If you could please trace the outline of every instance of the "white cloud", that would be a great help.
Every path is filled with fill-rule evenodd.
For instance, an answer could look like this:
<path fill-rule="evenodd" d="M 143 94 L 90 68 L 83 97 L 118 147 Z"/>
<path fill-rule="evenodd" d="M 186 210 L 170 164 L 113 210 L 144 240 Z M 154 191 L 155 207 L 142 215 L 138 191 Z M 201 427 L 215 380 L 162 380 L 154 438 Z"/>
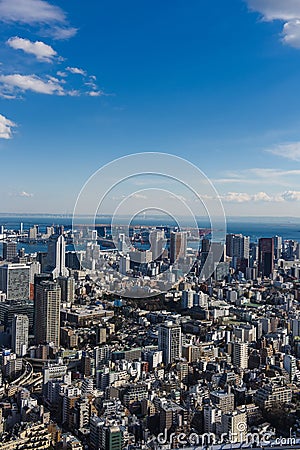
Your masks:
<path fill-rule="evenodd" d="M 292 142 L 290 143 L 280 144 L 272 148 L 265 150 L 268 152 L 273 154 L 277 156 L 281 156 L 281 157 L 296 161 L 300 161 L 300 142 Z"/>
<path fill-rule="evenodd" d="M 5 94 L 15 93 L 19 91 L 23 92 L 27 91 L 31 91 L 37 93 L 52 95 L 64 95 L 64 91 L 61 85 L 57 82 L 50 80 L 45 81 L 35 75 L 27 75 L 13 74 L 11 75 L 0 75 L 0 91 Z"/>
<path fill-rule="evenodd" d="M 249 6 L 251 10 L 260 12 L 263 16 L 264 20 L 268 21 L 272 21 L 277 19 L 287 21 L 292 20 L 296 18 L 300 18 L 300 5 L 299 0 L 247 0 Z"/>
<path fill-rule="evenodd" d="M 102 91 L 89 91 L 88 94 L 89 96 L 94 97 L 98 97 L 102 95 L 104 95 Z"/>
<path fill-rule="evenodd" d="M 267 193 L 263 192 L 259 192 L 259 193 L 253 195 L 253 200 L 256 201 L 269 201 L 267 202 L 274 200 L 274 198 L 271 198 Z"/>
<path fill-rule="evenodd" d="M 251 10 L 261 13 L 263 20 L 271 22 L 275 20 L 279 20 L 284 22 L 282 34 L 282 42 L 295 48 L 300 48 L 300 4 L 299 0 L 246 0 Z"/>
<path fill-rule="evenodd" d="M 291 190 L 283 193 L 282 196 L 283 200 L 288 201 L 300 201 L 300 191 L 291 191 Z"/>
<path fill-rule="evenodd" d="M 33 194 L 31 193 L 29 193 L 25 191 L 22 191 L 18 193 L 18 196 L 21 197 L 29 198 L 33 197 Z"/>
<path fill-rule="evenodd" d="M 45 25 L 49 27 L 49 34 L 58 39 L 66 39 L 74 36 L 77 30 L 68 26 L 66 15 L 64 11 L 60 8 L 51 4 L 44 0 L 0 0 L 0 21 L 8 23 L 15 22 L 23 24 L 36 25 Z"/>
<path fill-rule="evenodd" d="M 284 43 L 289 45 L 295 48 L 299 48 L 300 50 L 300 19 L 295 19 L 297 20 L 290 21 L 284 24 L 283 31 L 283 37 L 282 39 Z"/>
<path fill-rule="evenodd" d="M 21 93 L 28 91 L 41 94 L 78 97 L 82 95 L 87 95 L 93 97 L 98 97 L 102 95 L 105 95 L 103 91 L 92 91 L 86 92 L 81 88 L 76 88 L 68 87 L 65 79 L 60 79 L 48 75 L 44 77 L 44 79 L 34 74 L 29 75 L 13 74 L 8 75 L 0 75 L 0 97 L 8 99 L 15 99 L 19 97 Z"/>
<path fill-rule="evenodd" d="M 57 56 L 57 52 L 50 46 L 41 41 L 37 41 L 33 42 L 27 39 L 22 38 L 18 37 L 13 37 L 8 40 L 7 43 L 11 48 L 18 50 L 22 50 L 26 53 L 34 55 L 39 61 L 50 62 Z"/>
<path fill-rule="evenodd" d="M 72 97 L 79 97 L 81 94 L 82 93 L 78 90 L 75 89 L 68 91 L 67 94 Z"/>
<path fill-rule="evenodd" d="M 75 36 L 78 30 L 77 28 L 71 27 L 66 28 L 62 27 L 54 27 L 50 30 L 52 31 L 49 33 L 54 39 L 57 39 L 66 40 Z"/>
<path fill-rule="evenodd" d="M 247 193 L 243 192 L 242 193 L 236 192 L 230 192 L 228 193 L 220 196 L 221 200 L 225 202 L 233 203 L 262 202 L 281 202 L 288 199 L 283 196 L 286 194 L 270 195 L 265 192 L 260 192 L 252 194 Z"/>
<path fill-rule="evenodd" d="M 242 203 L 251 201 L 252 198 L 251 195 L 250 195 L 246 193 L 230 192 L 228 193 L 220 196 L 221 200 L 227 202 Z"/>
<path fill-rule="evenodd" d="M 61 77 L 67 77 L 67 73 L 63 71 L 57 71 L 57 75 Z"/>
<path fill-rule="evenodd" d="M 140 199 L 144 200 L 147 199 L 147 196 L 143 194 L 137 193 L 132 193 L 134 194 L 130 195 L 130 197 L 136 199 Z"/>
<path fill-rule="evenodd" d="M 12 128 L 16 127 L 16 124 L 4 116 L 0 114 L 0 138 L 3 139 L 11 139 L 12 137 Z"/>
<path fill-rule="evenodd" d="M 80 68 L 74 67 L 67 67 L 66 70 L 73 74 L 78 74 L 84 76 L 86 76 L 86 71 Z"/>

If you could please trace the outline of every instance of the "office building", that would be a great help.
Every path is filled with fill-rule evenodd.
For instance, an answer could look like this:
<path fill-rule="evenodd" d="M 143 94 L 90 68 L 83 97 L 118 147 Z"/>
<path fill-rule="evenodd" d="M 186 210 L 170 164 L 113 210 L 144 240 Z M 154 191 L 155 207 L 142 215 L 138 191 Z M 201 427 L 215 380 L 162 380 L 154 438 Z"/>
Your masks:
<path fill-rule="evenodd" d="M 60 342 L 60 313 L 61 291 L 59 284 L 51 281 L 44 281 L 36 286 L 35 301 L 35 338 L 37 344 L 44 343 L 54 343 L 55 346 L 59 346 Z"/>
<path fill-rule="evenodd" d="M 9 302 L 0 302 L 0 320 L 2 324 L 3 324 L 5 328 L 11 328 L 13 323 L 14 315 L 19 314 L 28 316 L 29 322 L 29 327 L 32 331 L 33 327 L 34 317 L 34 305 L 32 301 L 13 301 Z"/>
<path fill-rule="evenodd" d="M 61 289 L 61 301 L 64 302 L 69 303 L 73 301 L 74 300 L 75 292 L 75 279 L 72 277 L 65 277 L 61 276 L 57 278 L 57 281 Z"/>
<path fill-rule="evenodd" d="M 260 238 L 259 242 L 258 269 L 259 275 L 263 277 L 270 277 L 273 271 L 274 267 L 274 242 L 273 238 Z"/>
<path fill-rule="evenodd" d="M 280 259 L 282 255 L 283 245 L 282 241 L 282 237 L 276 235 L 276 236 L 273 237 L 274 243 L 274 256 L 276 260 Z"/>
<path fill-rule="evenodd" d="M 17 255 L 17 242 L 13 241 L 6 241 L 4 242 L 3 243 L 3 259 L 10 262 L 14 260 L 14 259 Z"/>
<path fill-rule="evenodd" d="M 64 277 L 68 277 L 69 272 L 65 265 L 65 253 L 66 255 L 65 247 L 66 249 L 65 239 L 63 235 L 52 235 L 49 239 L 48 244 L 47 267 L 46 272 L 52 273 L 54 280 L 60 276 Z"/>
<path fill-rule="evenodd" d="M 185 232 L 171 232 L 170 239 L 170 260 L 171 264 L 172 264 L 181 258 L 185 258 L 186 256 L 187 244 L 187 233 Z"/>
<path fill-rule="evenodd" d="M 165 246 L 166 241 L 165 238 L 165 233 L 163 229 L 154 229 L 150 231 L 149 237 L 149 241 L 151 245 L 151 249 L 153 261 L 158 260 L 156 259 L 161 259 Z"/>
<path fill-rule="evenodd" d="M 24 264 L 14 263 L 9 263 L 0 267 L 0 291 L 5 292 L 7 300 L 28 300 L 30 297 L 30 267 Z"/>
<path fill-rule="evenodd" d="M 226 252 L 227 256 L 232 257 L 249 260 L 249 254 L 250 240 L 249 236 L 244 236 L 241 234 L 228 234 L 226 237 Z"/>
<path fill-rule="evenodd" d="M 130 270 L 130 256 L 128 255 L 123 255 L 125 256 L 121 256 L 119 262 L 119 272 L 124 275 L 126 275 Z"/>
<path fill-rule="evenodd" d="M 84 252 L 80 252 L 70 251 L 68 252 L 66 252 L 66 260 L 65 258 L 66 263 L 66 267 L 75 270 L 80 270 L 82 266 L 83 256 L 84 256 Z"/>

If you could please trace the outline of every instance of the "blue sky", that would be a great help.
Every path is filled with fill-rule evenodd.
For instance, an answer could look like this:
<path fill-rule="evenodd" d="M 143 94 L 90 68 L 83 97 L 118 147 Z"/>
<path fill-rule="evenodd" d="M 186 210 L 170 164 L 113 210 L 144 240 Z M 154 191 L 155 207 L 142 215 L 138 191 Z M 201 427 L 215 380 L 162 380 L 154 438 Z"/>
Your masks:
<path fill-rule="evenodd" d="M 300 216 L 300 90 L 300 2 L 296 0 L 215 0 L 125 1 L 121 0 L 91 1 L 0 0 L 1 41 L 0 50 L 0 102 L 1 212 L 72 212 L 76 198 L 83 184 L 93 172 L 113 159 L 133 153 L 154 151 L 170 153 L 187 159 L 199 167 L 213 182 L 220 195 L 227 215 L 244 215 Z"/>

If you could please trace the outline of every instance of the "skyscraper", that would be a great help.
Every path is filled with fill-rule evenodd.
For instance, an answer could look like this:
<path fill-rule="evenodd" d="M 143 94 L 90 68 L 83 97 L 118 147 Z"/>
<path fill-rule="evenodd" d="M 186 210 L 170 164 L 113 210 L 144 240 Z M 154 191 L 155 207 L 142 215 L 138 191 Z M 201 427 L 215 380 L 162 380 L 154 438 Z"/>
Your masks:
<path fill-rule="evenodd" d="M 72 277 L 59 277 L 58 276 L 57 281 L 60 286 L 61 290 L 61 301 L 64 302 L 70 303 L 74 300 L 75 290 L 75 279 Z"/>
<path fill-rule="evenodd" d="M 259 239 L 259 249 L 258 264 L 258 268 L 259 274 L 263 277 L 270 277 L 273 271 L 274 265 L 274 242 L 273 238 L 263 238 Z"/>
<path fill-rule="evenodd" d="M 246 259 L 249 260 L 249 252 L 250 240 L 249 236 L 244 236 L 241 234 L 228 234 L 226 237 L 226 252 L 227 256 Z"/>
<path fill-rule="evenodd" d="M 121 254 L 122 253 L 128 250 L 125 238 L 125 234 L 123 233 L 119 233 L 118 240 L 118 250 Z"/>
<path fill-rule="evenodd" d="M 40 284 L 36 285 L 35 300 L 35 339 L 37 344 L 53 342 L 58 347 L 60 343 L 60 312 L 61 290 L 59 284 L 51 281 L 42 281 Z"/>
<path fill-rule="evenodd" d="M 13 319 L 12 326 L 12 348 L 15 353 L 19 356 L 23 356 L 26 354 L 28 346 L 29 321 L 27 315 L 15 314 Z"/>
<path fill-rule="evenodd" d="M 4 292 L 7 296 L 7 300 L 28 300 L 30 297 L 30 267 L 24 264 L 13 263 L 9 263 L 4 265 L 0 267 L 0 290 Z"/>
<path fill-rule="evenodd" d="M 53 278 L 55 279 L 60 276 L 67 277 L 69 274 L 69 272 L 65 265 L 65 239 L 63 235 L 53 235 L 49 238 L 48 245 L 48 252 L 47 261 L 48 263 L 47 272 L 51 272 L 53 274 Z"/>
<path fill-rule="evenodd" d="M 130 268 L 130 256 L 128 255 L 124 255 L 120 257 L 119 264 L 119 271 L 120 273 L 125 275 L 129 272 Z"/>
<path fill-rule="evenodd" d="M 172 265 L 175 262 L 180 258 L 184 258 L 186 256 L 187 244 L 187 233 L 185 232 L 171 232 L 170 239 L 170 261 Z"/>
<path fill-rule="evenodd" d="M 281 258 L 283 248 L 282 241 L 282 237 L 276 235 L 276 236 L 273 237 L 274 243 L 274 253 L 275 259 L 277 259 Z"/>
<path fill-rule="evenodd" d="M 149 239 L 151 246 L 152 255 L 153 261 L 154 261 L 161 257 L 165 247 L 165 233 L 163 229 L 155 229 L 151 230 L 149 235 Z"/>
<path fill-rule="evenodd" d="M 6 241 L 4 242 L 3 243 L 3 259 L 7 261 L 13 261 L 14 259 L 17 255 L 17 242 L 13 241 Z"/>
<path fill-rule="evenodd" d="M 182 344 L 181 339 L 181 327 L 173 322 L 166 322 L 159 327 L 158 342 L 158 349 L 163 351 L 163 361 L 166 365 L 170 363 L 181 357 Z"/>

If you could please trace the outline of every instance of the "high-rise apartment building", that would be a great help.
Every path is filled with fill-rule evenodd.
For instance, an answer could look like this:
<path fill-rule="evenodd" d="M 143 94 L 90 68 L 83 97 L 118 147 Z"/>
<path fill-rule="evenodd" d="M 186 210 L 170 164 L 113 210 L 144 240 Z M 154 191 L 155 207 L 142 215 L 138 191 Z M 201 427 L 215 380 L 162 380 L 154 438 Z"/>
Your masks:
<path fill-rule="evenodd" d="M 166 365 L 170 363 L 181 357 L 182 346 L 181 337 L 181 327 L 173 322 L 166 322 L 159 327 L 158 344 L 158 349 L 163 351 L 163 361 Z"/>
<path fill-rule="evenodd" d="M 295 378 L 297 367 L 296 360 L 295 356 L 288 354 L 286 354 L 285 353 L 283 362 L 284 368 L 289 374 L 290 378 L 290 381 L 293 382 Z"/>
<path fill-rule="evenodd" d="M 13 319 L 12 326 L 12 348 L 15 353 L 19 356 L 23 356 L 26 354 L 28 346 L 29 322 L 27 315 L 15 314 Z"/>
<path fill-rule="evenodd" d="M 58 347 L 60 343 L 60 313 L 61 291 L 59 284 L 51 281 L 43 281 L 38 285 L 36 286 L 35 299 L 35 339 L 37 344 L 53 342 Z"/>
<path fill-rule="evenodd" d="M 234 342 L 233 344 L 232 357 L 232 361 L 233 365 L 240 368 L 245 369 L 248 367 L 248 346 L 247 342 Z"/>

